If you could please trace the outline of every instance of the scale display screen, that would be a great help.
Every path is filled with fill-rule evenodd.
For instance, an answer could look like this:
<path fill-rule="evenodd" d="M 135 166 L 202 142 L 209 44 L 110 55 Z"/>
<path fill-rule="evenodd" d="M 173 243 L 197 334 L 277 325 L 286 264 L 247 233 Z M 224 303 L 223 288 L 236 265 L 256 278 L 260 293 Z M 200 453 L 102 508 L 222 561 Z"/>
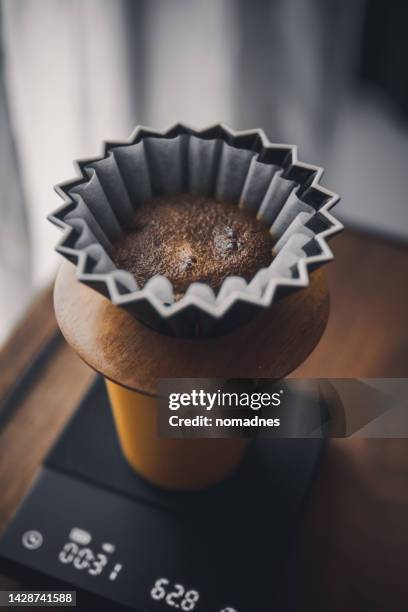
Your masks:
<path fill-rule="evenodd" d="M 146 503 L 124 498 L 118 504 L 118 495 L 46 468 L 0 543 L 0 555 L 3 563 L 8 559 L 50 576 L 77 591 L 77 605 L 81 607 L 81 591 L 92 593 L 140 612 L 150 611 L 213 612 L 248 612 L 254 609 L 249 602 L 247 580 L 236 580 L 237 565 L 231 565 L 232 558 L 222 542 L 214 543 L 208 536 L 205 525 L 197 530 L 197 524 L 167 510 L 153 507 Z M 220 559 L 218 544 L 226 551 L 225 560 Z M 257 612 L 263 610 L 256 604 Z"/>

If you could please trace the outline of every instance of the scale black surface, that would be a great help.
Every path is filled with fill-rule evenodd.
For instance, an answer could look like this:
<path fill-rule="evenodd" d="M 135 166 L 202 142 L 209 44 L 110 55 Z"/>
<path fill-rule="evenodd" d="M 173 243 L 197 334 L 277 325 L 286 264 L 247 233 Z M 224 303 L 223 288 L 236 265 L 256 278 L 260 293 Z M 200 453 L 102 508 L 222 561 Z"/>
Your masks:
<path fill-rule="evenodd" d="M 77 604 L 87 610 L 95 604 L 98 609 L 116 610 L 122 607 L 138 611 L 251 612 L 285 611 L 293 609 L 294 576 L 291 569 L 291 559 L 304 505 L 323 445 L 322 439 L 260 440 L 253 442 L 242 466 L 227 481 L 204 492 L 192 493 L 171 493 L 160 490 L 140 478 L 125 462 L 118 443 L 103 380 L 97 379 L 54 448 L 0 542 L 0 570 L 5 574 L 11 574 L 37 589 L 58 587 L 77 591 Z"/>

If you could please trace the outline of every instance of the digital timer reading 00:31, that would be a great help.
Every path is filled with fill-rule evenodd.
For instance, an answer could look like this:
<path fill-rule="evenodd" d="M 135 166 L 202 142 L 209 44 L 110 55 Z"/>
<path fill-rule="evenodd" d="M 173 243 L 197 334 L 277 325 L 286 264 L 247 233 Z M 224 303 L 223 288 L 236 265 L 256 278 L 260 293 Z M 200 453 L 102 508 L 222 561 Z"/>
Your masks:
<path fill-rule="evenodd" d="M 104 552 L 96 553 L 87 545 L 91 542 L 92 537 L 90 533 L 80 528 L 75 527 L 71 531 L 69 535 L 70 540 L 64 544 L 57 557 L 61 563 L 67 565 L 71 564 L 76 570 L 86 570 L 90 576 L 100 576 L 110 560 L 108 554 L 114 552 L 115 546 L 108 542 L 101 545 Z M 122 564 L 115 562 L 109 574 L 109 580 L 114 581 L 117 577 L 122 568 Z"/>
<path fill-rule="evenodd" d="M 162 601 L 170 607 L 181 610 L 185 612 L 189 612 L 195 610 L 200 597 L 199 591 L 192 589 L 186 589 L 184 585 L 176 583 L 172 585 L 169 579 L 165 578 L 158 578 L 155 582 L 150 592 L 151 598 L 156 601 Z M 217 612 L 239 612 L 234 608 L 226 607 Z"/>

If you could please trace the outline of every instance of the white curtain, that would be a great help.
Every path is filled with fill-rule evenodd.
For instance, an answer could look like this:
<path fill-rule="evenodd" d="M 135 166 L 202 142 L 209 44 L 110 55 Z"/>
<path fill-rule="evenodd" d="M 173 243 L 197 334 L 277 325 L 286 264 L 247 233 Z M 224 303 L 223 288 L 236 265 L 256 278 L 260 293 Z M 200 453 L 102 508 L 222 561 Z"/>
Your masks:
<path fill-rule="evenodd" d="M 132 122 L 128 89 L 128 67 L 120 1 L 96 0 L 3 0 L 3 26 L 7 84 L 11 117 L 16 139 L 29 222 L 32 282 L 35 287 L 47 281 L 54 266 L 53 247 L 57 235 L 45 220 L 46 214 L 59 203 L 53 191 L 53 184 L 73 176 L 72 159 L 96 154 L 100 149 L 101 136 L 126 137 Z"/>
<path fill-rule="evenodd" d="M 73 176 L 72 159 L 98 154 L 102 136 L 126 137 L 132 125 L 131 102 L 128 81 L 129 70 L 121 1 L 95 0 L 3 0 L 1 5 L 4 64 L 3 81 L 6 87 L 11 126 L 16 142 L 21 182 L 23 187 L 26 214 L 8 214 L 7 235 L 15 237 L 14 249 L 7 247 L 7 256 L 0 261 L 1 284 L 0 309 L 0 339 L 5 336 L 19 316 L 31 294 L 48 281 L 55 268 L 57 258 L 53 251 L 59 233 L 45 220 L 47 214 L 60 203 L 53 189 L 54 184 Z M 11 206 L 7 194 L 10 182 L 2 178 L 0 209 L 3 213 Z M 10 144 L 3 139 L 3 127 L 1 143 L 2 158 L 7 157 Z M 14 302 L 13 309 L 9 304 L 11 295 Z M 20 263 L 17 271 L 14 259 Z M 23 229 L 24 217 L 28 225 Z"/>
<path fill-rule="evenodd" d="M 234 2 L 219 0 L 155 0 L 146 5 L 145 55 L 148 60 L 148 73 L 146 79 L 146 97 L 148 101 L 145 114 L 145 121 L 156 127 L 163 128 L 180 120 L 198 126 L 203 126 L 222 121 L 232 123 L 235 103 L 233 93 L 235 84 L 234 61 Z"/>

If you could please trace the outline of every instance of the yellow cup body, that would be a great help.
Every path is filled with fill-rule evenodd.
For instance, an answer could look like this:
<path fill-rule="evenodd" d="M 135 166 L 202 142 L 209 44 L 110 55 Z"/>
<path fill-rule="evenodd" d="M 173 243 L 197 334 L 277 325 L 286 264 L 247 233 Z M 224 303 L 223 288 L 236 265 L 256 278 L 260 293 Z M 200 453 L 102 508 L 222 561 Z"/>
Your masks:
<path fill-rule="evenodd" d="M 218 439 L 197 438 L 193 439 L 175 439 L 159 437 L 157 423 L 157 402 L 156 398 L 128 389 L 110 381 L 106 380 L 107 389 L 122 450 L 129 464 L 140 474 L 153 483 L 164 488 L 180 490 L 190 490 L 206 488 L 224 479 L 240 464 L 248 444 L 248 440 L 240 438 Z"/>

